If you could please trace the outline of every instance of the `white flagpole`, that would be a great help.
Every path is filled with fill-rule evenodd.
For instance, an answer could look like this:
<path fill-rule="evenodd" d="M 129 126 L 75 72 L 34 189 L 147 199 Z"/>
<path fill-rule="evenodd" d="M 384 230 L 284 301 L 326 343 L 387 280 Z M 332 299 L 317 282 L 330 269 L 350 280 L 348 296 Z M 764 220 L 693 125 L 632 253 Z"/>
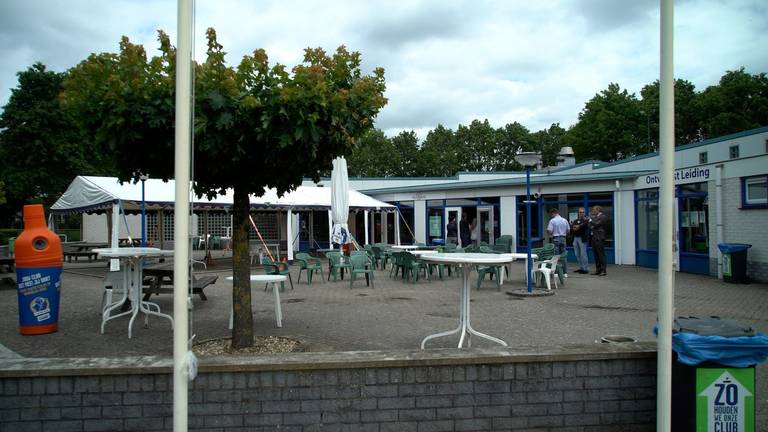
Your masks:
<path fill-rule="evenodd" d="M 673 266 L 674 203 L 674 98 L 673 49 L 673 20 L 674 4 L 673 0 L 661 0 L 660 24 L 660 123 L 659 152 L 661 164 L 660 171 L 661 184 L 659 194 L 659 238 L 658 282 L 659 286 L 658 305 L 657 366 L 657 431 L 666 432 L 671 431 L 671 408 L 672 330 L 674 310 L 674 288 L 675 276 Z"/>
<path fill-rule="evenodd" d="M 188 339 L 188 314 L 189 244 L 183 236 L 189 236 L 189 195 L 190 173 L 191 137 L 191 81 L 192 13 L 191 0 L 178 0 L 178 31 L 176 73 L 175 150 L 175 193 L 174 224 L 177 237 L 174 243 L 174 311 L 173 346 L 174 362 L 173 385 L 173 432 L 186 432 L 188 424 L 188 367 L 187 363 Z"/>

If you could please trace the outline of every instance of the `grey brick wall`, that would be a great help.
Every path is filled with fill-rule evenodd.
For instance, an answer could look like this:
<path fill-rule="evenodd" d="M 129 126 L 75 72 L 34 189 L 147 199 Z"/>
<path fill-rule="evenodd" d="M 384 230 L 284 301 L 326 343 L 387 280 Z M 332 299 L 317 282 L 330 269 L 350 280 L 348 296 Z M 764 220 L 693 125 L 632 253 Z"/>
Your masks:
<path fill-rule="evenodd" d="M 723 233 L 724 241 L 728 243 L 746 243 L 754 245 L 748 250 L 748 261 L 747 272 L 751 279 L 761 282 L 768 282 L 768 230 L 766 226 L 768 219 L 768 209 L 741 209 L 741 182 L 739 178 L 724 178 L 723 183 Z M 709 191 L 709 212 L 710 222 L 709 226 L 710 242 L 710 274 L 717 276 L 717 257 L 716 216 L 715 212 L 716 204 L 715 188 L 714 181 L 710 181 L 708 185 Z"/>
<path fill-rule="evenodd" d="M 324 369 L 303 368 L 292 365 L 289 370 L 270 370 L 203 372 L 189 387 L 189 429 L 203 431 L 469 431 L 492 430 L 551 431 L 652 431 L 655 423 L 655 357 L 645 351 L 634 356 L 625 352 L 615 358 L 577 360 L 572 353 L 560 361 L 554 355 L 490 364 L 444 364 L 407 361 L 393 367 L 352 367 Z M 168 373 L 102 375 L 98 375 L 21 377 L 3 376 L 0 400 L 0 431 L 139 431 L 172 430 L 172 376 Z"/>

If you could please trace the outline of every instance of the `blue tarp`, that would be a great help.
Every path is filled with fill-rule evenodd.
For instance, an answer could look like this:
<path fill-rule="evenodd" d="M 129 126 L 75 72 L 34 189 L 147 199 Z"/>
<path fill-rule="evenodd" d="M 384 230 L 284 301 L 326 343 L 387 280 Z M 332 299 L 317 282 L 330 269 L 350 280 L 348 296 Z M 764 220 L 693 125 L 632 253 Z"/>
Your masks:
<path fill-rule="evenodd" d="M 740 252 L 752 247 L 752 244 L 730 243 L 719 243 L 718 246 L 719 250 L 723 253 L 733 253 Z"/>
<path fill-rule="evenodd" d="M 768 336 L 758 333 L 753 336 L 725 337 L 721 336 L 704 336 L 692 333 L 679 332 L 672 335 L 672 348 L 678 355 L 678 361 L 687 365 L 694 366 L 704 362 L 712 362 L 731 367 L 748 367 L 765 361 L 768 356 Z"/>

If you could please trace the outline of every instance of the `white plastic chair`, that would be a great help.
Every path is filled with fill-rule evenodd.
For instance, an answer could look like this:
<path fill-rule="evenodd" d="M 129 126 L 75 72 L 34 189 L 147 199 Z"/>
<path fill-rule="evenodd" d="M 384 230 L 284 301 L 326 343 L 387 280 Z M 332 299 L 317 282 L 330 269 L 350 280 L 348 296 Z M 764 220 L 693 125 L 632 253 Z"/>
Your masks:
<path fill-rule="evenodd" d="M 547 289 L 551 291 L 551 280 L 553 280 L 556 289 L 558 288 L 557 281 L 557 263 L 560 258 L 560 255 L 555 255 L 552 259 L 536 262 L 536 267 L 532 269 L 533 280 L 535 285 L 538 285 L 538 279 L 539 275 L 544 277 L 547 285 Z"/>

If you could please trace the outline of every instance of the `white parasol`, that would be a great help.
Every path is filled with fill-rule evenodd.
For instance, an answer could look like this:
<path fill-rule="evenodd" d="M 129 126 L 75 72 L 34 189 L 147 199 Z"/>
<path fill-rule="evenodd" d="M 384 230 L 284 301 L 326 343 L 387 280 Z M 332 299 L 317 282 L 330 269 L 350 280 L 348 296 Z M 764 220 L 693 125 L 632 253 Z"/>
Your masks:
<path fill-rule="evenodd" d="M 349 210 L 349 187 L 346 161 L 342 156 L 333 160 L 333 168 L 331 176 L 332 191 L 331 192 L 331 210 L 333 226 L 331 240 L 334 244 L 345 244 L 350 242 L 350 237 L 347 223 Z"/>

